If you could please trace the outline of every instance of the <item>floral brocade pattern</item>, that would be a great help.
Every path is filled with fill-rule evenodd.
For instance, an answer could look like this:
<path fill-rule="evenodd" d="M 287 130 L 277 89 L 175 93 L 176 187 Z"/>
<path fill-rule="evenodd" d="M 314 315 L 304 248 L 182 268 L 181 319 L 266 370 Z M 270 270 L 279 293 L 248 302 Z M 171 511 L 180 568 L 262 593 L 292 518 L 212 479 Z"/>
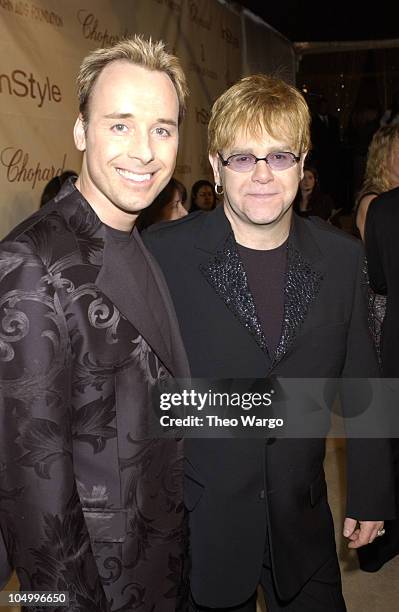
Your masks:
<path fill-rule="evenodd" d="M 0 469 L 0 545 L 7 548 L 6 557 L 17 572 L 22 590 L 68 591 L 70 602 L 63 612 L 116 612 L 127 610 L 174 612 L 186 604 L 186 527 L 182 499 L 183 454 L 181 441 L 147 439 L 142 435 L 146 430 L 151 388 L 171 374 L 140 332 L 139 327 L 122 312 L 106 292 L 107 277 L 101 290 L 96 280 L 103 267 L 105 246 L 112 250 L 105 227 L 74 188 L 61 201 L 47 206 L 11 234 L 0 250 Z M 129 287 L 130 261 L 122 261 L 120 273 Z"/>

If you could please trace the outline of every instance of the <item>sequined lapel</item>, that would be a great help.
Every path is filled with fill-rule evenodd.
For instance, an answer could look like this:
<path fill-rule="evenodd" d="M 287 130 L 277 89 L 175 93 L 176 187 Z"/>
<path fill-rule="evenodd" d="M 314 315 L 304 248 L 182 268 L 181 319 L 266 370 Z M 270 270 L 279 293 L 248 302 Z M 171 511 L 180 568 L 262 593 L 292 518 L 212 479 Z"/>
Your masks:
<path fill-rule="evenodd" d="M 281 337 L 277 347 L 272 366 L 280 362 L 292 346 L 320 290 L 323 278 L 322 272 L 323 260 L 323 255 L 310 230 L 310 222 L 294 214 L 288 243 L 288 254 L 285 286 L 284 313 Z"/>
<path fill-rule="evenodd" d="M 254 300 L 249 288 L 246 274 L 242 263 L 238 253 L 232 233 L 229 233 L 222 250 L 218 251 L 208 262 L 200 266 L 201 271 L 219 296 L 223 299 L 226 305 L 252 335 L 263 350 L 267 351 L 265 339 L 261 325 L 256 313 L 256 309 Z"/>
<path fill-rule="evenodd" d="M 200 249 L 213 255 L 201 267 L 202 272 L 217 293 L 224 301 L 228 307 L 251 334 L 262 349 L 268 354 L 266 342 L 260 322 L 257 316 L 254 300 L 249 288 L 244 268 L 236 248 L 230 224 L 224 214 L 222 206 L 210 213 L 206 213 L 204 224 L 196 245 Z M 288 244 L 287 268 L 285 285 L 284 314 L 281 337 L 272 362 L 272 367 L 278 364 L 292 346 L 319 292 L 322 281 L 322 265 L 323 256 L 309 228 L 310 222 L 294 214 Z"/>

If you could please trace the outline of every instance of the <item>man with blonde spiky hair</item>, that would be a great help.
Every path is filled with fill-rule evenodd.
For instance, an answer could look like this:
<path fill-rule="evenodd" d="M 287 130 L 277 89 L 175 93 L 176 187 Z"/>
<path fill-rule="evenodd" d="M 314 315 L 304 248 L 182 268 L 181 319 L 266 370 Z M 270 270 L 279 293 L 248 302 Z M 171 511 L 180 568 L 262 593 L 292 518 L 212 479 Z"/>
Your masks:
<path fill-rule="evenodd" d="M 2 332 L 0 346 L 0 589 L 15 568 L 22 591 L 66 592 L 67 601 L 53 599 L 46 609 L 79 612 L 106 612 L 128 610 L 173 612 L 185 609 L 185 525 L 182 500 L 182 441 L 149 439 L 147 426 L 151 391 L 158 381 L 189 374 L 170 296 L 158 267 L 149 255 L 134 227 L 140 211 L 148 207 L 170 180 L 175 166 L 180 122 L 185 112 L 186 80 L 177 58 L 166 52 L 163 43 L 137 37 L 94 51 L 84 59 L 78 78 L 80 113 L 74 128 L 75 145 L 83 154 L 82 168 L 75 184 L 71 178 L 54 199 L 12 231 L 0 246 L 0 315 Z"/>
<path fill-rule="evenodd" d="M 164 226 L 150 228 L 144 239 L 163 269 L 176 309 L 193 377 L 208 379 L 254 379 L 264 389 L 265 379 L 322 379 L 374 377 L 380 374 L 368 328 L 361 244 L 317 218 L 304 219 L 293 214 L 292 206 L 303 172 L 304 161 L 310 145 L 308 108 L 300 92 L 280 79 L 262 74 L 245 77 L 215 100 L 209 124 L 209 155 L 218 194 L 223 196 L 223 205 L 208 213 L 199 212 Z M 235 428 L 234 439 L 207 439 L 193 438 L 186 441 L 185 503 L 189 511 L 191 557 L 191 611 L 255 612 L 257 585 L 264 589 L 268 612 L 343 612 L 345 608 L 323 467 L 328 418 L 313 439 L 298 436 L 278 438 L 266 431 L 262 440 L 247 428 L 241 435 Z M 354 549 L 384 535 L 383 522 L 395 513 L 390 447 L 387 440 L 347 439 L 348 491 L 344 535 Z M 287 424 L 299 409 L 295 402 L 287 407 Z M 344 414 L 351 417 L 358 407 L 345 402 Z M 314 401 L 307 414 L 319 412 Z"/>

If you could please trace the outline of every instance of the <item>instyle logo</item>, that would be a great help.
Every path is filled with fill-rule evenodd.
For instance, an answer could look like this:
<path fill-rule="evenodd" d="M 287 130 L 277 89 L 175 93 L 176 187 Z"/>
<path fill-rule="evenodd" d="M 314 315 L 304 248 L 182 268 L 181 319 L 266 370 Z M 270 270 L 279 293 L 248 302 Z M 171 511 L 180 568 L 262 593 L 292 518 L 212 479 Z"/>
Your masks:
<path fill-rule="evenodd" d="M 11 183 L 31 183 L 31 189 L 35 188 L 38 182 L 47 182 L 55 176 L 60 175 L 64 172 L 66 165 L 67 153 L 64 154 L 61 165 L 57 167 L 53 165 L 42 166 L 40 161 L 31 163 L 29 153 L 26 153 L 22 148 L 7 147 L 0 152 L 0 162 L 6 169 L 6 179 Z"/>
<path fill-rule="evenodd" d="M 0 74 L 0 94 L 21 97 L 28 97 L 35 101 L 38 108 L 42 108 L 44 104 L 53 102 L 58 103 L 62 101 L 62 95 L 59 86 L 51 82 L 47 75 L 43 82 L 35 78 L 32 72 L 28 73 L 19 69 L 15 69 L 9 74 L 6 73 Z"/>
<path fill-rule="evenodd" d="M 192 21 L 201 27 L 207 29 L 207 30 L 211 30 L 211 19 L 207 20 L 200 16 L 199 11 L 198 5 L 194 1 L 190 1 L 189 4 L 190 17 Z"/>
<path fill-rule="evenodd" d="M 103 29 L 99 29 L 99 22 L 96 16 L 85 9 L 78 10 L 77 17 L 78 21 L 82 27 L 82 34 L 85 39 L 94 41 L 103 47 L 114 45 L 119 40 L 128 36 L 129 34 L 126 28 L 122 34 L 113 34 L 108 32 L 107 28 Z"/>

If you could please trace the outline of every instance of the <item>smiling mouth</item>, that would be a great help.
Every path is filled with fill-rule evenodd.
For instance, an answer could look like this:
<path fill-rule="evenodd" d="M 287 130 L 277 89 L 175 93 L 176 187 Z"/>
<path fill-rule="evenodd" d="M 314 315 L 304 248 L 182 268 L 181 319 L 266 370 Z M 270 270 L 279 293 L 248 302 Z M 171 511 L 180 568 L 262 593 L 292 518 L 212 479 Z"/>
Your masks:
<path fill-rule="evenodd" d="M 252 197 L 259 197 L 257 198 L 266 197 L 270 197 L 278 195 L 277 193 L 249 193 L 248 195 Z"/>
<path fill-rule="evenodd" d="M 152 176 L 152 173 L 140 174 L 134 173 L 128 170 L 120 168 L 116 168 L 116 170 L 122 177 L 134 182 L 141 183 L 145 182 L 150 180 Z"/>

